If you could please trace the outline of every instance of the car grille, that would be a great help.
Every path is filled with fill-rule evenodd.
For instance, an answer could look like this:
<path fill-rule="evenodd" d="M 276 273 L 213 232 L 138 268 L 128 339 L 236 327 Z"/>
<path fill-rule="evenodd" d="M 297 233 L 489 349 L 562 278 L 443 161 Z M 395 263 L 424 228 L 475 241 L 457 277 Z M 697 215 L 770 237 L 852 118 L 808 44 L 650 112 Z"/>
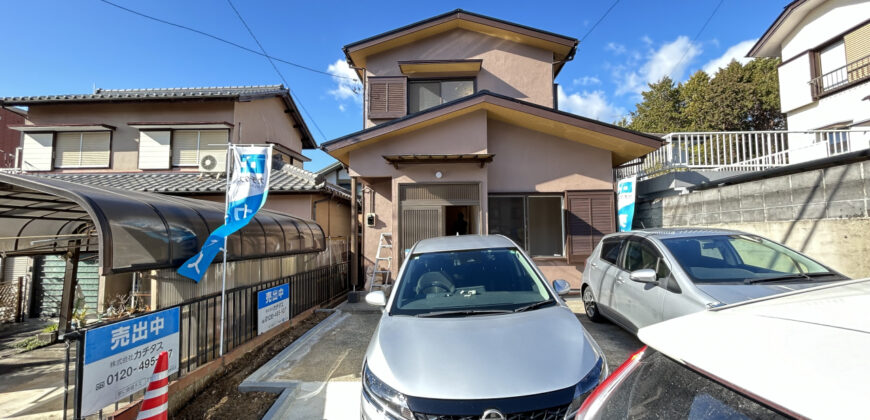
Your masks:
<path fill-rule="evenodd" d="M 505 420 L 524 420 L 528 419 L 535 420 L 563 420 L 567 412 L 568 404 L 564 406 L 518 413 L 505 413 Z M 434 414 L 414 413 L 415 420 L 480 420 L 483 413 L 472 415 L 440 415 Z"/>

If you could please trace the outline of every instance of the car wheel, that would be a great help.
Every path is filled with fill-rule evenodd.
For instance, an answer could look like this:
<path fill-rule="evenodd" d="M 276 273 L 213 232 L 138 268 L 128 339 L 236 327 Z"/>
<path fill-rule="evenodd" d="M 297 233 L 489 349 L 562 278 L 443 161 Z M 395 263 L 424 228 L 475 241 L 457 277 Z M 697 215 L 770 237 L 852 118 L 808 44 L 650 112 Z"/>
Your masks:
<path fill-rule="evenodd" d="M 583 287 L 582 298 L 586 315 L 591 321 L 596 322 L 602 322 L 605 320 L 600 313 L 596 303 L 594 297 L 592 290 L 590 286 Z"/>

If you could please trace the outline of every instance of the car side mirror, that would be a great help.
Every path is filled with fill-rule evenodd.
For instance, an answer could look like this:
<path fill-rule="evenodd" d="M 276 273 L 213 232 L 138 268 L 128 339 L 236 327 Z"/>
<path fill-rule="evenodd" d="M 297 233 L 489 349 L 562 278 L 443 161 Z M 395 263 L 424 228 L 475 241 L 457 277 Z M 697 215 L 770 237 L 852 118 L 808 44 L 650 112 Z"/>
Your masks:
<path fill-rule="evenodd" d="M 386 299 L 385 295 L 383 291 L 372 291 L 367 294 L 365 298 L 366 303 L 373 306 L 382 307 L 386 305 Z"/>
<path fill-rule="evenodd" d="M 561 296 L 566 294 L 570 291 L 571 287 L 569 282 L 565 280 L 561 279 L 557 279 L 552 282 L 553 287 L 557 294 Z"/>
<path fill-rule="evenodd" d="M 630 280 L 641 283 L 657 283 L 657 276 L 655 270 L 651 269 L 641 269 L 630 272 Z"/>

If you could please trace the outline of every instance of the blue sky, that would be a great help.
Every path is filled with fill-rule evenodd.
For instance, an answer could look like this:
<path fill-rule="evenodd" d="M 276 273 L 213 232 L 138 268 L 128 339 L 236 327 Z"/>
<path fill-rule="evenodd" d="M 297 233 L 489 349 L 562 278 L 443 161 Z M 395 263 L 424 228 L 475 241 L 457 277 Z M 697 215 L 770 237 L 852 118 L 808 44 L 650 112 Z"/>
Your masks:
<path fill-rule="evenodd" d="M 0 97 L 9 96 L 92 92 L 93 86 L 112 89 L 269 84 L 282 82 L 265 58 L 199 35 L 145 19 L 95 0 L 55 1 L 30 0 L 3 3 L 4 33 L 0 71 Z M 788 0 L 725 0 L 697 41 L 692 41 L 719 0 L 622 0 L 580 46 L 574 60 L 566 65 L 556 81 L 561 85 L 560 109 L 611 123 L 632 110 L 646 84 L 668 74 L 680 82 L 699 69 L 711 72 L 734 57 L 742 58 L 754 41 L 769 27 Z M 509 1 L 361 2 L 234 0 L 237 7 L 270 55 L 318 69 L 349 75 L 341 49 L 343 45 L 441 13 L 459 8 L 582 39 L 598 18 L 611 6 L 612 0 L 513 2 Z M 361 129 L 361 101 L 337 79 L 278 63 L 280 69 L 307 112 L 306 120 L 318 143 Z M 131 9 L 208 32 L 252 48 L 258 48 L 225 0 L 154 0 L 150 1 L 112 0 Z M 333 161 L 321 151 L 305 151 L 313 159 L 305 168 L 314 171 Z"/>

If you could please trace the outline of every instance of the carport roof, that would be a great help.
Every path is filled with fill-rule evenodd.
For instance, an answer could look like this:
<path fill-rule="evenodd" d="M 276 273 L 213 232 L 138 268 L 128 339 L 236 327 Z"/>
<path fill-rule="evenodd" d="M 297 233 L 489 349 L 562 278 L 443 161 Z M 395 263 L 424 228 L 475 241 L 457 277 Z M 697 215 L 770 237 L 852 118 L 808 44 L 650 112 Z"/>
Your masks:
<path fill-rule="evenodd" d="M 0 253 L 14 255 L 55 254 L 65 252 L 67 240 L 80 240 L 83 251 L 99 251 L 101 274 L 107 274 L 177 267 L 199 251 L 203 242 L 214 229 L 223 224 L 225 205 L 208 201 L 107 187 L 98 187 L 36 176 L 0 173 Z M 323 231 L 315 222 L 268 210 L 260 210 L 252 222 L 228 239 L 228 261 L 281 256 L 321 251 L 326 247 Z"/>

